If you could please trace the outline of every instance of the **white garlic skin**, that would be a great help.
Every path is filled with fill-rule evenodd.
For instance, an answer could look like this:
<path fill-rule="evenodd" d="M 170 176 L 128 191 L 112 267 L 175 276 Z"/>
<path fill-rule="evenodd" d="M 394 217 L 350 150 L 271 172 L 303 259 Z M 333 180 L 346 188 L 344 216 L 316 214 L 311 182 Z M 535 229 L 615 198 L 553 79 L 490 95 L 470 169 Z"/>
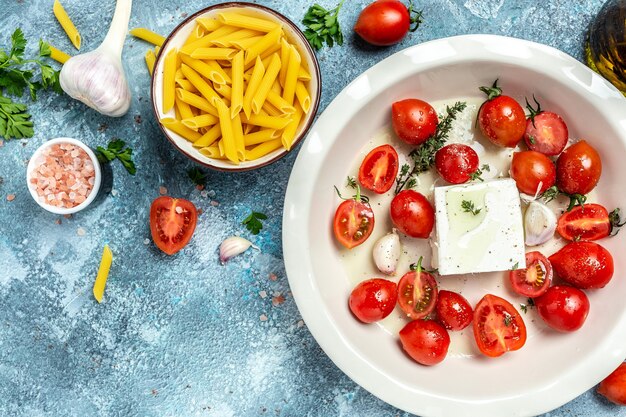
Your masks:
<path fill-rule="evenodd" d="M 394 228 L 393 231 L 379 239 L 374 245 L 373 250 L 373 259 L 379 271 L 387 275 L 394 275 L 402 252 L 402 246 L 398 235 Z"/>
<path fill-rule="evenodd" d="M 65 92 L 72 97 L 84 103 L 102 114 L 113 117 L 120 117 L 127 113 L 131 100 L 131 93 L 121 63 L 116 57 L 99 48 L 93 51 L 70 58 L 63 66 L 60 75 L 60 85 Z"/>
<path fill-rule="evenodd" d="M 534 200 L 529 205 L 524 215 L 525 244 L 529 246 L 536 246 L 545 243 L 553 237 L 557 226 L 557 218 L 553 211 L 543 204 Z"/>
<path fill-rule="evenodd" d="M 247 239 L 236 236 L 232 236 L 224 240 L 221 244 L 219 250 L 219 257 L 221 264 L 223 264 L 233 257 L 237 256 L 252 247 L 258 250 L 259 248 L 254 245 L 249 241 Z"/>

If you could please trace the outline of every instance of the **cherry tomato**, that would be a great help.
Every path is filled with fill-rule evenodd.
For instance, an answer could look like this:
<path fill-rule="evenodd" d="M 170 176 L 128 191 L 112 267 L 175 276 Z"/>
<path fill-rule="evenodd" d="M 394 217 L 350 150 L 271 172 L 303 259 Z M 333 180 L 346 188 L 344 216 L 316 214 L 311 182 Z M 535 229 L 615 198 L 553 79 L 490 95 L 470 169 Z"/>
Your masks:
<path fill-rule="evenodd" d="M 602 171 L 602 164 L 601 159 L 598 153 L 593 147 L 583 140 L 567 148 L 559 157 L 556 164 L 557 169 L 556 176 L 556 183 L 559 189 L 564 192 L 570 194 L 587 194 L 596 186 L 600 178 Z"/>
<path fill-rule="evenodd" d="M 555 184 L 556 178 L 556 169 L 554 164 L 548 157 L 541 153 L 534 151 L 524 151 L 520 152 L 514 152 L 511 165 L 511 176 L 516 182 L 518 189 L 525 194 L 534 195 L 540 195 Z"/>
<path fill-rule="evenodd" d="M 564 332 L 569 332 L 577 330 L 582 327 L 588 315 L 590 304 L 588 299 L 584 292 L 576 288 L 567 286 L 553 286 L 548 289 L 547 292 L 534 300 L 536 306 L 539 314 L 544 321 L 553 329 Z"/>
<path fill-rule="evenodd" d="M 403 3 L 397 0 L 379 0 L 370 4 L 361 12 L 353 30 L 364 40 L 372 45 L 383 46 L 393 45 L 401 41 L 405 37 L 409 30 L 412 22 L 409 11 Z"/>
<path fill-rule="evenodd" d="M 366 188 L 379 194 L 387 192 L 392 186 L 396 178 L 398 170 L 398 154 L 392 146 L 388 145 L 382 145 L 370 151 L 361 164 L 359 171 L 359 182 Z"/>
<path fill-rule="evenodd" d="M 481 91 L 485 92 L 488 96 L 488 100 L 484 102 L 479 111 L 478 118 L 481 131 L 492 143 L 502 147 L 509 147 L 514 148 L 522 138 L 526 129 L 526 119 L 524 111 L 520 105 L 512 98 L 508 96 L 501 95 L 502 91 L 497 85 L 497 79 L 492 87 L 481 87 Z"/>
<path fill-rule="evenodd" d="M 392 104 L 392 122 L 394 130 L 400 139 L 409 144 L 417 146 L 429 139 L 436 132 L 438 123 L 438 117 L 433 107 L 426 102 L 418 99 L 406 99 Z"/>
<path fill-rule="evenodd" d="M 526 129 L 524 135 L 525 142 L 529 149 L 551 156 L 557 155 L 563 151 L 569 139 L 569 135 L 567 126 L 563 120 L 558 114 L 551 112 L 541 112 L 532 118 L 529 118 L 526 123 Z"/>
<path fill-rule="evenodd" d="M 619 405 L 626 405 L 626 363 L 623 363 L 614 371 L 600 383 L 597 392 L 612 402 Z"/>
<path fill-rule="evenodd" d="M 438 293 L 438 289 L 436 281 L 431 274 L 418 268 L 418 271 L 410 271 L 403 276 L 398 285 L 398 304 L 408 317 L 414 320 L 424 318 L 434 310 L 437 301 Z"/>
<path fill-rule="evenodd" d="M 581 241 L 579 242 L 571 242 L 554 254 L 548 257 L 557 275 L 568 283 L 578 288 L 587 289 L 602 288 L 610 281 L 613 275 L 614 269 L 613 259 L 610 253 L 603 247 L 596 243 L 592 242 Z"/>
<path fill-rule="evenodd" d="M 413 190 L 403 190 L 395 196 L 391 203 L 390 210 L 391 219 L 395 226 L 403 233 L 409 236 L 417 238 L 428 238 L 433 229 L 435 216 L 433 207 L 427 199 L 421 194 Z"/>
<path fill-rule="evenodd" d="M 553 274 L 553 270 L 552 266 L 547 258 L 538 251 L 527 252 L 525 257 L 527 267 L 524 269 L 518 269 L 509 272 L 509 278 L 515 292 L 523 296 L 534 298 L 544 294 L 548 289 L 552 281 Z"/>
<path fill-rule="evenodd" d="M 420 364 L 428 366 L 438 364 L 446 358 L 450 342 L 450 338 L 448 333 L 445 328 L 438 323 L 430 320 L 414 320 L 405 325 L 399 334 L 403 348 L 410 357 Z"/>
<path fill-rule="evenodd" d="M 443 179 L 452 184 L 459 184 L 467 182 L 478 169 L 479 159 L 477 153 L 469 146 L 462 144 L 451 144 L 445 146 L 438 151 L 435 156 L 435 165 L 437 170 Z"/>
<path fill-rule="evenodd" d="M 584 204 L 584 206 L 576 206 L 570 211 L 565 213 L 559 218 L 557 228 L 558 233 L 564 238 L 571 241 L 577 240 L 594 241 L 609 236 L 612 227 L 608 211 L 602 206 L 598 204 Z"/>
<path fill-rule="evenodd" d="M 338 207 L 335 214 L 333 225 L 334 233 L 337 240 L 346 248 L 351 249 L 365 242 L 371 234 L 375 225 L 374 213 L 371 207 L 368 203 L 354 199 L 350 199 L 342 202 Z"/>
<path fill-rule="evenodd" d="M 349 307 L 353 314 L 361 321 L 365 323 L 371 323 L 381 320 L 391 314 L 397 302 L 397 286 L 394 282 L 384 279 L 376 278 L 359 283 L 353 290 L 349 298 Z"/>
<path fill-rule="evenodd" d="M 487 356 L 492 357 L 500 356 L 509 351 L 514 351 L 520 349 L 525 343 L 527 337 L 525 324 L 521 316 L 513 306 L 507 301 L 497 296 L 487 293 L 475 307 L 474 313 L 473 324 L 474 337 L 481 352 Z"/>
<path fill-rule="evenodd" d="M 455 292 L 445 290 L 441 290 L 438 294 L 436 306 L 437 318 L 440 323 L 447 329 L 456 331 L 464 329 L 471 323 L 473 316 L 473 311 L 471 306 L 467 300 L 461 295 Z"/>
<path fill-rule="evenodd" d="M 188 244 L 195 230 L 197 219 L 197 211 L 194 205 L 189 201 L 182 199 L 176 199 L 166 196 L 162 196 L 154 200 L 151 206 L 150 213 L 150 228 L 153 241 L 160 250 L 169 255 L 175 254 Z"/>

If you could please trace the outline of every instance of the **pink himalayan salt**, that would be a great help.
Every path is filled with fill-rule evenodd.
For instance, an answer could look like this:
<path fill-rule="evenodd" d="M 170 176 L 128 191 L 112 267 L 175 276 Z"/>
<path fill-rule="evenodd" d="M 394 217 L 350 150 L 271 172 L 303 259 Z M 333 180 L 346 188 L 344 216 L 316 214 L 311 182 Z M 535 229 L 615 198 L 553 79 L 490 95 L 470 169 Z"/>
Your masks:
<path fill-rule="evenodd" d="M 95 183 L 95 173 L 93 163 L 85 151 L 81 148 L 75 145 L 67 143 L 53 145 L 45 149 L 38 161 L 39 165 L 31 173 L 32 177 L 29 182 L 34 186 L 37 194 L 43 202 L 56 207 L 67 208 L 72 208 L 84 202 L 91 192 Z"/>

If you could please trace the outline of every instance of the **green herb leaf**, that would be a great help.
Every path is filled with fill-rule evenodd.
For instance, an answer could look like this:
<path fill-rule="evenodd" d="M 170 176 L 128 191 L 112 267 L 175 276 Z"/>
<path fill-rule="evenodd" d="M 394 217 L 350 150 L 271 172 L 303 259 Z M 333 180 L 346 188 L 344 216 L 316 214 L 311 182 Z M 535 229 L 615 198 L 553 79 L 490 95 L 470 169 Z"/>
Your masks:
<path fill-rule="evenodd" d="M 626 220 L 622 222 L 622 221 L 619 208 L 615 208 L 609 215 L 609 218 L 611 226 L 611 229 L 610 236 L 616 236 L 619 232 L 620 228 L 625 225 L 626 225 Z"/>
<path fill-rule="evenodd" d="M 512 322 L 512 316 L 506 314 L 504 318 L 504 325 L 507 327 L 511 326 Z"/>
<path fill-rule="evenodd" d="M 462 207 L 464 212 L 466 212 L 470 213 L 475 216 L 479 214 L 480 213 L 482 209 L 480 208 L 475 208 L 475 205 L 473 201 L 465 200 L 463 200 L 461 204 L 461 208 Z"/>
<path fill-rule="evenodd" d="M 526 314 L 528 310 L 528 306 L 525 304 L 520 304 L 520 308 L 523 313 Z"/>
<path fill-rule="evenodd" d="M 267 216 L 263 213 L 252 211 L 250 215 L 243 220 L 242 223 L 253 235 L 258 235 L 261 230 L 263 229 L 262 220 L 266 220 Z"/>
<path fill-rule="evenodd" d="M 12 44 L 10 54 L 11 59 L 17 60 L 22 58 L 27 44 L 27 41 L 24 36 L 23 31 L 18 27 L 11 36 L 11 40 Z"/>
<path fill-rule="evenodd" d="M 120 139 L 116 138 L 110 141 L 106 149 L 100 146 L 97 147 L 96 152 L 96 156 L 101 163 L 108 163 L 118 158 L 129 174 L 134 175 L 136 174 L 136 167 L 132 158 L 132 148 L 126 147 L 126 143 Z"/>
<path fill-rule="evenodd" d="M 0 135 L 6 139 L 17 138 L 25 138 L 32 137 L 34 133 L 33 128 L 33 124 L 30 120 L 31 116 L 27 111 L 26 105 L 15 103 L 9 98 L 0 95 Z"/>
<path fill-rule="evenodd" d="M 348 176 L 346 186 L 350 188 L 356 189 L 357 187 L 357 185 L 355 177 L 351 176 Z"/>
<path fill-rule="evenodd" d="M 326 42 L 328 47 L 333 47 L 335 43 L 342 46 L 344 40 L 338 19 L 339 12 L 345 0 L 341 0 L 337 7 L 331 10 L 327 10 L 318 4 L 315 4 L 308 9 L 302 21 L 306 28 L 304 33 L 306 38 L 315 50 L 320 50 Z"/>
<path fill-rule="evenodd" d="M 196 167 L 192 168 L 187 171 L 189 177 L 193 183 L 197 186 L 205 186 L 206 182 L 207 174 L 204 173 L 200 168 Z"/>
<path fill-rule="evenodd" d="M 516 262 L 513 266 L 511 270 L 514 271 L 518 269 L 519 267 L 519 262 Z"/>

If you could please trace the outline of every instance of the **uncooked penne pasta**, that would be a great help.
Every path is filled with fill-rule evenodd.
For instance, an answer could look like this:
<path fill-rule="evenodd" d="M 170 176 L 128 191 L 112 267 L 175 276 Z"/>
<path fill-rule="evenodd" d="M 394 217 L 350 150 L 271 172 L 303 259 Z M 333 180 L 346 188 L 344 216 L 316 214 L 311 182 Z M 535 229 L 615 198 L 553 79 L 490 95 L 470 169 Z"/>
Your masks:
<path fill-rule="evenodd" d="M 259 114 L 263 115 L 267 115 L 275 117 L 288 117 L 288 114 L 285 114 L 268 102 L 267 101 L 263 104 L 262 109 L 259 113 Z"/>
<path fill-rule="evenodd" d="M 206 81 L 193 69 L 187 65 L 183 64 L 181 67 L 184 75 L 189 80 L 205 99 L 207 99 L 210 104 L 215 105 L 215 101 L 220 99 L 220 97 Z"/>
<path fill-rule="evenodd" d="M 264 104 L 268 94 L 270 92 L 271 88 L 279 73 L 281 65 L 279 55 L 275 53 L 272 58 L 259 86 L 256 91 L 253 97 L 251 106 L 254 113 L 259 113 Z"/>
<path fill-rule="evenodd" d="M 185 90 L 193 93 L 197 93 L 198 91 L 187 79 L 183 78 L 176 78 L 175 81 L 177 85 L 181 88 Z"/>
<path fill-rule="evenodd" d="M 161 118 L 160 121 L 162 125 L 189 141 L 194 142 L 199 139 L 202 135 L 195 131 L 190 129 L 182 124 L 180 121 L 173 118 Z"/>
<path fill-rule="evenodd" d="M 214 87 L 215 91 L 223 97 L 229 100 L 232 100 L 232 88 L 227 84 L 220 84 L 214 83 Z"/>
<path fill-rule="evenodd" d="M 203 61 L 191 58 L 189 55 L 180 54 L 181 61 L 185 64 L 190 67 L 199 74 L 207 78 L 212 81 L 219 83 L 226 83 L 225 78 L 220 72 L 216 71 L 214 67 Z"/>
<path fill-rule="evenodd" d="M 291 50 L 289 54 L 289 60 L 287 65 L 287 69 L 283 93 L 282 96 L 290 105 L 293 105 L 296 86 L 298 79 L 298 75 L 301 62 L 301 58 L 298 52 L 295 47 L 291 46 Z"/>
<path fill-rule="evenodd" d="M 263 76 L 265 72 L 265 69 L 261 60 L 260 57 L 257 57 L 253 71 L 244 94 L 243 106 L 243 110 L 246 116 L 250 118 L 252 107 L 252 100 L 262 80 Z"/>
<path fill-rule="evenodd" d="M 62 51 L 56 48 L 49 44 L 48 43 L 50 50 L 50 58 L 62 64 L 63 64 L 72 57 L 69 55 Z"/>
<path fill-rule="evenodd" d="M 272 89 L 267 96 L 267 102 L 268 102 L 275 107 L 281 112 L 287 114 L 291 114 L 295 112 L 295 108 L 286 101 L 277 93 Z"/>
<path fill-rule="evenodd" d="M 199 152 L 206 156 L 210 158 L 217 159 L 223 159 L 223 157 L 220 152 L 219 148 L 216 146 L 210 146 L 199 149 Z"/>
<path fill-rule="evenodd" d="M 298 76 L 298 80 L 303 81 L 309 81 L 311 80 L 311 76 L 309 72 L 304 68 L 301 66 L 299 70 Z"/>
<path fill-rule="evenodd" d="M 222 84 L 227 83 L 231 83 L 232 81 L 230 77 L 219 64 L 215 61 L 207 61 L 207 65 L 211 68 L 213 77 L 212 81 Z"/>
<path fill-rule="evenodd" d="M 192 52 L 190 56 L 195 59 L 207 60 L 211 60 L 226 59 L 224 60 L 232 59 L 237 52 L 237 49 L 227 48 L 222 48 L 207 47 L 203 48 L 199 48 Z"/>
<path fill-rule="evenodd" d="M 221 128 L 224 153 L 228 160 L 235 164 L 239 164 L 239 157 L 236 148 L 232 122 L 229 109 L 222 99 L 217 99 L 215 102 L 218 112 L 220 123 L 220 128 Z"/>
<path fill-rule="evenodd" d="M 186 119 L 190 119 L 194 117 L 194 115 L 192 111 L 190 106 L 179 98 L 177 96 L 175 99 L 175 104 L 178 111 L 182 120 Z"/>
<path fill-rule="evenodd" d="M 190 34 L 183 44 L 183 48 L 184 47 L 192 43 L 205 36 L 207 33 L 206 29 L 202 26 L 198 24 L 196 24 L 196 25 L 192 30 Z"/>
<path fill-rule="evenodd" d="M 279 25 L 275 29 L 268 33 L 264 36 L 257 42 L 246 49 L 245 62 L 247 64 L 253 62 L 257 56 L 261 56 L 262 53 L 273 47 L 277 46 L 277 49 L 280 49 L 280 40 L 282 33 L 282 29 Z"/>
<path fill-rule="evenodd" d="M 156 60 L 156 56 L 153 50 L 149 49 L 144 56 L 146 64 L 147 67 L 150 75 L 152 75 L 153 74 L 154 66 Z"/>
<path fill-rule="evenodd" d="M 292 120 L 283 131 L 281 138 L 282 144 L 285 149 L 290 150 L 292 146 L 299 126 L 303 115 L 303 112 L 300 106 L 296 106 L 296 110 L 293 116 Z"/>
<path fill-rule="evenodd" d="M 276 134 L 277 131 L 272 129 L 262 129 L 256 132 L 247 134 L 244 135 L 244 143 L 246 147 L 269 141 L 275 139 L 277 139 Z"/>
<path fill-rule="evenodd" d="M 232 117 L 233 134 L 235 146 L 239 160 L 244 160 L 245 156 L 245 152 L 244 135 L 240 113 L 237 113 L 233 119 Z"/>
<path fill-rule="evenodd" d="M 222 24 L 255 30 L 262 32 L 269 32 L 280 26 L 279 24 L 269 20 L 257 18 L 239 13 L 235 12 L 222 12 L 218 14 L 218 19 Z"/>
<path fill-rule="evenodd" d="M 238 28 L 230 26 L 221 26 L 221 27 L 197 40 L 181 48 L 181 53 L 189 55 L 195 50 L 199 48 L 207 47 L 211 45 L 213 40 L 218 39 L 222 37 L 238 30 Z"/>
<path fill-rule="evenodd" d="M 80 50 L 81 42 L 81 36 L 74 24 L 65 10 L 59 1 L 60 0 L 55 0 L 53 4 L 53 12 L 57 20 L 60 24 L 70 40 L 76 49 Z"/>
<path fill-rule="evenodd" d="M 244 50 L 248 48 L 256 43 L 261 40 L 263 36 L 254 36 L 256 37 L 252 37 L 243 39 L 234 40 L 230 41 L 230 46 L 236 47 L 240 49 Z"/>
<path fill-rule="evenodd" d="M 174 47 L 165 56 L 163 70 L 163 112 L 166 113 L 170 111 L 174 106 L 176 83 L 175 85 L 176 62 L 177 51 Z"/>
<path fill-rule="evenodd" d="M 217 19 L 213 18 L 204 17 L 200 17 L 195 19 L 196 23 L 197 23 L 203 27 L 207 32 L 212 32 L 220 28 L 223 25 Z"/>
<path fill-rule="evenodd" d="M 212 126 L 219 122 L 219 118 L 210 114 L 204 114 L 202 115 L 196 116 L 189 118 L 184 118 L 182 121 L 183 124 L 191 129 L 196 130 L 200 128 L 205 127 Z"/>
<path fill-rule="evenodd" d="M 243 108 L 244 88 L 244 80 L 243 76 L 244 68 L 244 51 L 239 51 L 232 60 L 232 88 L 230 100 L 231 100 L 231 117 L 240 113 Z"/>
<path fill-rule="evenodd" d="M 130 30 L 130 34 L 135 37 L 143 40 L 160 47 L 164 42 L 166 38 L 146 28 L 134 28 Z"/>
<path fill-rule="evenodd" d="M 241 29 L 236 31 L 217 39 L 213 40 L 212 44 L 222 47 L 232 47 L 232 41 L 234 41 L 252 38 L 252 37 L 263 36 L 260 32 L 249 29 Z"/>
<path fill-rule="evenodd" d="M 283 129 L 289 124 L 292 119 L 287 117 L 280 117 L 258 114 L 251 114 L 250 118 L 246 118 L 246 122 L 257 126 L 269 128 L 277 130 Z"/>
<path fill-rule="evenodd" d="M 191 106 L 197 108 L 215 116 L 218 116 L 217 109 L 206 99 L 202 97 L 180 88 L 176 90 L 177 97 Z"/>
<path fill-rule="evenodd" d="M 289 55 L 291 47 L 289 43 L 283 38 L 281 38 L 281 63 L 282 63 L 280 72 L 279 76 L 279 80 L 280 86 L 284 86 L 287 69 L 287 64 L 289 60 Z"/>
<path fill-rule="evenodd" d="M 264 142 L 256 146 L 250 150 L 246 152 L 246 160 L 253 160 L 258 159 L 278 149 L 282 146 L 282 139 L 275 139 L 270 141 Z"/>
<path fill-rule="evenodd" d="M 311 104 L 310 95 L 307 89 L 302 81 L 298 81 L 296 85 L 295 95 L 304 113 L 308 114 Z"/>
<path fill-rule="evenodd" d="M 198 140 L 193 143 L 193 147 L 198 147 L 200 148 L 207 147 L 215 143 L 221 136 L 221 128 L 219 122 L 210 129 L 199 138 Z"/>

